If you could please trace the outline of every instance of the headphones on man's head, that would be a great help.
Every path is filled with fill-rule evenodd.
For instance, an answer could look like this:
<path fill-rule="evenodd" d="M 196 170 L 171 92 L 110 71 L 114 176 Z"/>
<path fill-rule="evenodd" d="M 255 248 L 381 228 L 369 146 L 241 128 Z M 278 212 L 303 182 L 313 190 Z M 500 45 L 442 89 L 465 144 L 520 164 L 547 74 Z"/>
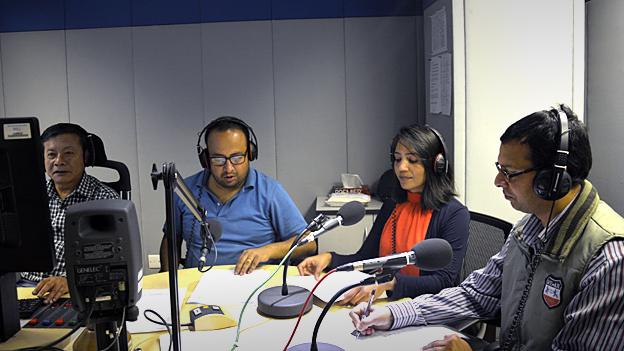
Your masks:
<path fill-rule="evenodd" d="M 433 159 L 433 170 L 436 175 L 447 175 L 448 171 L 449 164 L 446 156 L 447 154 L 447 149 L 444 141 L 440 133 L 435 129 L 427 125 L 425 126 L 432 131 L 440 143 L 442 148 L 442 152 L 435 155 Z"/>
<path fill-rule="evenodd" d="M 92 166 L 95 161 L 95 149 L 92 138 L 92 134 L 87 132 L 84 128 L 77 124 L 64 122 L 66 123 L 57 123 L 47 128 L 41 135 L 41 140 L 47 140 L 63 134 L 73 134 L 78 136 L 80 140 L 80 144 L 83 151 L 83 161 L 85 166 Z"/>
<path fill-rule="evenodd" d="M 552 167 L 539 171 L 536 175 L 533 182 L 533 191 L 541 198 L 545 200 L 552 201 L 560 199 L 566 195 L 570 190 L 572 183 L 572 179 L 570 175 L 567 171 L 567 161 L 569 154 L 569 133 L 571 132 L 568 126 L 568 118 L 566 113 L 559 106 L 556 117 L 559 123 L 559 146 L 556 152 L 555 160 Z"/>
<path fill-rule="evenodd" d="M 201 141 L 203 134 L 207 138 L 213 128 L 214 129 L 219 125 L 225 123 L 233 123 L 243 128 L 247 137 L 247 156 L 250 162 L 258 158 L 257 138 L 252 128 L 242 120 L 238 118 L 230 116 L 222 116 L 212 121 L 202 129 L 202 130 L 198 135 L 198 140 L 196 145 L 199 161 L 203 168 L 209 168 L 209 152 L 207 142 L 205 147 L 201 147 Z"/>

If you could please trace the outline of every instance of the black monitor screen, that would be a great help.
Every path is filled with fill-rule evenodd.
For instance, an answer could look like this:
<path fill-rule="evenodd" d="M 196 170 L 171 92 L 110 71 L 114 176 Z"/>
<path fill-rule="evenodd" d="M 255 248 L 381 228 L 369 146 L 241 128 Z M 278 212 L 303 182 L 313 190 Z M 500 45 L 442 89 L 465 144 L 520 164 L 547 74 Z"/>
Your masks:
<path fill-rule="evenodd" d="M 40 139 L 38 122 L 36 118 L 0 118 L 0 272 L 38 271 L 51 271 L 54 261 L 53 240 L 45 182 L 45 170 L 43 160 L 43 149 Z"/>

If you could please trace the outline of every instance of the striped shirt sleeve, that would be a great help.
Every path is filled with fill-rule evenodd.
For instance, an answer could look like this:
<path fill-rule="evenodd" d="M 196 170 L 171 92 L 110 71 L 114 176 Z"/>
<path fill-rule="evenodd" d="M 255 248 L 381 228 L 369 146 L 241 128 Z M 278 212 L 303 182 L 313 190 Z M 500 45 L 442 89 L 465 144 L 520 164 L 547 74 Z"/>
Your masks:
<path fill-rule="evenodd" d="M 502 268 L 504 259 L 508 251 L 508 242 L 506 242 L 500 252 L 490 258 L 485 267 L 472 273 L 457 287 L 448 288 L 435 295 L 422 295 L 411 300 L 396 304 L 387 305 L 393 316 L 394 321 L 391 328 L 396 329 L 414 325 L 443 324 L 473 319 L 485 319 L 494 317 L 500 309 L 500 301 L 502 282 Z"/>
<path fill-rule="evenodd" d="M 579 291 L 564 311 L 565 325 L 552 342 L 552 350 L 614 350 L 621 349 L 624 338 L 624 269 L 624 240 L 612 240 L 606 244 L 590 262 L 587 269 L 580 282 Z"/>

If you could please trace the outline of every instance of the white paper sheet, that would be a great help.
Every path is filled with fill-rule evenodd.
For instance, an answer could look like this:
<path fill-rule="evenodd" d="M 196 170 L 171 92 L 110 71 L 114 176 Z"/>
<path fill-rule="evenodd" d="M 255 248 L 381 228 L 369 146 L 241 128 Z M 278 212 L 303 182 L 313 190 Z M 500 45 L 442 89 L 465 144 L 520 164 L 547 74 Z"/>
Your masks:
<path fill-rule="evenodd" d="M 263 270 L 255 270 L 251 273 L 240 276 L 234 274 L 234 270 L 212 270 L 203 274 L 195 289 L 189 298 L 187 303 L 204 304 L 213 304 L 220 305 L 244 303 L 251 292 L 269 278 L 271 272 Z M 264 288 L 258 290 L 255 295 L 250 301 L 256 301 L 258 295 Z"/>
<path fill-rule="evenodd" d="M 446 9 L 447 8 L 443 7 L 437 11 L 430 17 L 431 25 L 431 54 L 434 55 L 443 52 L 447 50 L 447 34 L 446 13 Z"/>
<path fill-rule="evenodd" d="M 333 273 L 322 282 L 314 293 L 314 295 L 326 303 L 341 289 L 347 286 L 361 281 L 372 276 L 355 270 L 348 272 L 337 272 Z M 302 287 L 311 291 L 316 283 L 317 282 L 314 276 L 289 276 L 287 279 L 288 284 Z M 342 296 L 336 301 L 340 301 L 343 297 Z"/>
<path fill-rule="evenodd" d="M 441 60 L 440 63 L 440 113 L 444 115 L 450 116 L 451 112 L 452 94 L 452 57 L 450 53 L 447 53 L 440 55 Z"/>
<path fill-rule="evenodd" d="M 166 330 L 165 326 L 158 325 L 149 321 L 145 318 L 143 313 L 147 308 L 158 312 L 170 325 L 171 321 L 171 315 L 169 289 L 143 289 L 141 298 L 136 305 L 139 309 L 139 316 L 136 322 L 127 322 L 127 328 L 130 333 L 141 333 Z M 186 293 L 186 288 L 178 288 L 179 308 L 181 309 L 183 299 Z M 154 321 L 159 319 L 152 314 L 148 314 Z"/>
<path fill-rule="evenodd" d="M 433 114 L 437 114 L 441 112 L 442 107 L 441 98 L 441 56 L 435 56 L 430 59 L 429 72 L 429 112 Z"/>

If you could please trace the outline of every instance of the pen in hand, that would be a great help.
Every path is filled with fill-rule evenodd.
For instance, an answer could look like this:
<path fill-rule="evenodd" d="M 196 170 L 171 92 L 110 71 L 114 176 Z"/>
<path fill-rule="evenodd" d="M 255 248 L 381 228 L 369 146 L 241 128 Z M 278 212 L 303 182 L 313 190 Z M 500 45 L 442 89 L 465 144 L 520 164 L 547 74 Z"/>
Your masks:
<path fill-rule="evenodd" d="M 369 299 L 364 313 L 363 316 L 360 317 L 360 320 L 365 317 L 368 317 L 371 311 L 371 306 L 376 292 L 376 288 L 373 288 L 369 297 Z M 356 339 L 360 337 L 362 335 L 361 332 L 356 330 L 353 334 L 356 336 Z"/>

